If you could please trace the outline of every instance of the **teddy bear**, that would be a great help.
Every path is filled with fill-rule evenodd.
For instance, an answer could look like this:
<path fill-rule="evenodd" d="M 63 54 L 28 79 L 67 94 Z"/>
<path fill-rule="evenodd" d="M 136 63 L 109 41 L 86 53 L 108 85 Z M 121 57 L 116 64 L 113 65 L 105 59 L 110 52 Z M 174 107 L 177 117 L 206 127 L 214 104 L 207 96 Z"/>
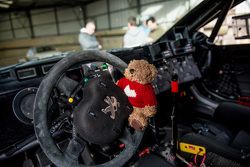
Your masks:
<path fill-rule="evenodd" d="M 145 60 L 133 60 L 127 65 L 129 66 L 125 69 L 124 76 L 124 77 L 117 81 L 117 85 L 124 91 L 133 107 L 133 110 L 128 119 L 129 125 L 135 129 L 136 130 L 143 130 L 147 127 L 148 123 L 148 119 L 156 114 L 157 109 L 156 111 L 157 102 L 153 87 L 152 88 L 151 82 L 156 78 L 157 74 L 157 70 L 154 65 L 153 65 L 149 63 Z"/>

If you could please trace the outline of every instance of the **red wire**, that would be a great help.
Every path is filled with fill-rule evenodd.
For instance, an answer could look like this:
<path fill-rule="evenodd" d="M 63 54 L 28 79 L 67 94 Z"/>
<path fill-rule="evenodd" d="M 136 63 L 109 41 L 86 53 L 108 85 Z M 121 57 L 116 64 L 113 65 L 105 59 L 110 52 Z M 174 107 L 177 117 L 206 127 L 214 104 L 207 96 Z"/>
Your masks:
<path fill-rule="evenodd" d="M 197 155 L 201 152 L 199 151 L 196 155 L 195 153 L 194 160 L 195 165 L 197 165 Z"/>
<path fill-rule="evenodd" d="M 206 158 L 206 154 L 205 153 L 201 162 L 200 167 L 201 167 L 203 163 L 204 163 Z"/>
<path fill-rule="evenodd" d="M 203 163 L 204 163 L 206 158 L 206 154 L 204 154 L 201 162 L 199 166 L 200 167 L 201 167 Z M 199 151 L 196 155 L 195 153 L 194 160 L 195 165 L 197 165 L 197 155 L 202 151 Z"/>

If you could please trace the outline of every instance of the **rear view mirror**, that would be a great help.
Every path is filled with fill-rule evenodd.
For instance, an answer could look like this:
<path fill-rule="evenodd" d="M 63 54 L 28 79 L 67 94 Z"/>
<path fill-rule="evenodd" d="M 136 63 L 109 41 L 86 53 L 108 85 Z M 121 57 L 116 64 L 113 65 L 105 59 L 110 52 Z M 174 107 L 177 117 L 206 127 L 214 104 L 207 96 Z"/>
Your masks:
<path fill-rule="evenodd" d="M 250 14 L 243 14 L 245 15 L 241 15 L 232 17 L 233 23 L 232 21 L 234 36 L 235 39 L 250 39 Z"/>

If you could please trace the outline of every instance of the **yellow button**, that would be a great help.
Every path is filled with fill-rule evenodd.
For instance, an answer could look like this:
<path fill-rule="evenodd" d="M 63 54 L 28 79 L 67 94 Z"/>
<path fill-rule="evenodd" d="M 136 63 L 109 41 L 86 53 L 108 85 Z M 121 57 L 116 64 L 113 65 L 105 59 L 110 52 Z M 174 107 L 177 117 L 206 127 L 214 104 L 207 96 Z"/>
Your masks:
<path fill-rule="evenodd" d="M 68 100 L 69 103 L 73 103 L 74 100 L 71 96 Z"/>
<path fill-rule="evenodd" d="M 192 154 L 199 154 L 197 155 L 203 156 L 206 152 L 206 148 L 202 146 L 195 145 L 187 143 L 181 142 L 180 145 L 180 150 L 183 152 L 191 153 Z"/>

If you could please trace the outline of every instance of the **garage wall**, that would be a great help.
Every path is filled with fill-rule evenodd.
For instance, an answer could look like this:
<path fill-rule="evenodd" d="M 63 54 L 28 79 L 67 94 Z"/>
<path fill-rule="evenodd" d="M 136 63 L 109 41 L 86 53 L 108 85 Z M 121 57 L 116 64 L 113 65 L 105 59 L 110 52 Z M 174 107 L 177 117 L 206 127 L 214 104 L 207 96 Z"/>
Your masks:
<path fill-rule="evenodd" d="M 45 45 L 50 45 L 61 51 L 74 50 L 79 50 L 78 36 L 80 28 L 84 26 L 84 22 L 88 19 L 93 19 L 96 21 L 97 29 L 97 37 L 104 49 L 117 48 L 122 47 L 122 39 L 125 32 L 126 32 L 127 20 L 129 16 L 136 16 L 138 19 L 143 16 L 147 15 L 151 15 L 155 16 L 162 29 L 167 29 L 170 27 L 179 19 L 193 6 L 199 3 L 202 0 L 100 0 L 84 6 L 66 7 L 59 7 L 43 9 L 39 9 L 21 12 L 13 12 L 0 15 L 0 64 L 10 64 L 17 63 L 20 58 L 24 58 L 29 47 Z"/>
<path fill-rule="evenodd" d="M 32 38 L 44 36 L 59 35 L 74 33 L 80 32 L 78 31 L 83 25 L 83 13 L 80 7 L 60 7 L 58 8 L 54 8 L 34 10 L 23 12 L 15 12 L 4 14 L 0 16 L 0 41 L 4 41 L 13 39 Z"/>
<path fill-rule="evenodd" d="M 202 0 L 167 0 L 169 1 L 161 0 L 101 0 L 92 3 L 84 7 L 77 6 L 75 7 L 62 7 L 34 10 L 23 12 L 15 12 L 3 14 L 0 15 L 0 41 L 28 38 L 33 38 L 45 36 L 72 34 L 78 33 L 80 28 L 84 26 L 84 20 L 90 18 L 96 21 L 98 31 L 122 28 L 126 27 L 127 23 L 127 18 L 130 16 L 135 16 L 139 17 L 147 15 L 151 15 L 155 16 L 160 24 L 164 29 L 168 28 L 194 5 L 198 4 Z"/>

